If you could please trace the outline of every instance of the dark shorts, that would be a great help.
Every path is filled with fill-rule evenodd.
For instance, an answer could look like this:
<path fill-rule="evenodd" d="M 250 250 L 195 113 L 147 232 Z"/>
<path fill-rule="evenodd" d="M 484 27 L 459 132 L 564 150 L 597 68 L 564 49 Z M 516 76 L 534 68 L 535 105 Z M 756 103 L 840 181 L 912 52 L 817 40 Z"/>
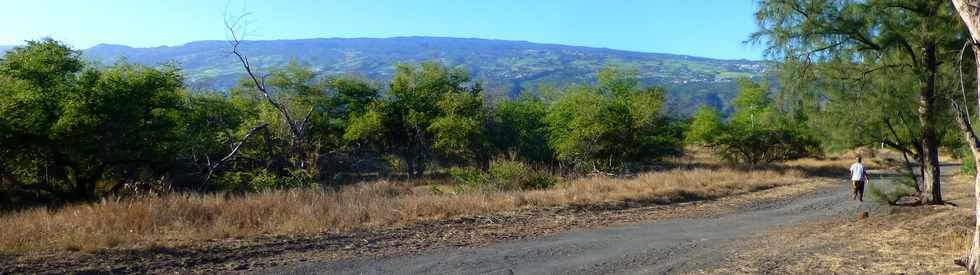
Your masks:
<path fill-rule="evenodd" d="M 863 193 L 864 191 L 865 181 L 853 181 L 853 191 L 859 193 Z"/>

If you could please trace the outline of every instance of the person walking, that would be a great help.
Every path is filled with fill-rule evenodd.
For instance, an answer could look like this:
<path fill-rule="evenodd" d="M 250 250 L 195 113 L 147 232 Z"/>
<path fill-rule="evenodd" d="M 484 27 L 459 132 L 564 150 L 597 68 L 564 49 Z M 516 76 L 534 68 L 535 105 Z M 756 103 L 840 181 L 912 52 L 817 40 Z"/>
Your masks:
<path fill-rule="evenodd" d="M 865 184 L 868 178 L 866 167 L 862 164 L 862 158 L 859 156 L 856 163 L 852 164 L 850 168 L 851 178 L 852 184 L 853 182 L 852 199 L 854 199 L 863 202 L 863 196 Z"/>

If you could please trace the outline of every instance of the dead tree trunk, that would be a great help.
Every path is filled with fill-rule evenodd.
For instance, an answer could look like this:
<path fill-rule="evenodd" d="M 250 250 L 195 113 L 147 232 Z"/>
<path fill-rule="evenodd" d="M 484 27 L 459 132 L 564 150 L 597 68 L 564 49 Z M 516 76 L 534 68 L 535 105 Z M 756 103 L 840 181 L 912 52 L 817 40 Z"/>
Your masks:
<path fill-rule="evenodd" d="M 965 266 L 970 274 L 978 274 L 980 270 L 978 263 L 980 259 L 980 141 L 973 130 L 970 118 L 967 111 L 968 107 L 967 103 L 957 104 L 954 100 L 953 107 L 961 132 L 966 142 L 970 147 L 975 163 L 974 169 L 978 172 L 974 185 L 976 210 L 975 217 L 976 219 L 973 239 L 971 248 L 966 256 L 956 262 L 961 265 Z M 978 41 L 980 38 L 980 0 L 952 0 L 953 3 L 959 14 L 966 25 L 971 35 L 971 42 L 976 63 L 977 80 L 978 110 L 980 110 L 980 54 L 977 53 L 980 48 Z"/>
<path fill-rule="evenodd" d="M 975 163 L 974 167 L 975 171 L 980 172 L 980 142 L 974 132 L 971 124 L 970 119 L 962 109 L 966 107 L 954 103 L 954 109 L 957 113 L 956 117 L 960 128 L 961 133 L 969 146 L 971 150 Z M 974 235 L 971 248 L 966 256 L 956 261 L 957 264 L 967 267 L 971 274 L 978 274 L 978 259 L 980 259 L 980 210 L 978 210 L 977 215 L 978 221 L 975 225 Z M 978 173 L 978 177 L 975 177 L 975 199 L 978 209 L 980 209 L 980 173 Z"/>
<path fill-rule="evenodd" d="M 305 169 L 309 169 L 308 164 L 306 142 L 306 128 L 315 109 L 311 107 L 304 117 L 300 120 L 293 116 L 287 107 L 276 99 L 269 90 L 263 77 L 258 76 L 248 57 L 242 52 L 240 47 L 245 38 L 245 28 L 240 24 L 246 15 L 242 15 L 231 21 L 226 20 L 225 24 L 230 40 L 232 47 L 232 52 L 238 59 L 247 76 L 251 81 L 254 87 L 273 108 L 275 108 L 288 127 L 291 138 L 288 152 L 293 155 L 298 162 L 295 164 L 296 168 Z"/>

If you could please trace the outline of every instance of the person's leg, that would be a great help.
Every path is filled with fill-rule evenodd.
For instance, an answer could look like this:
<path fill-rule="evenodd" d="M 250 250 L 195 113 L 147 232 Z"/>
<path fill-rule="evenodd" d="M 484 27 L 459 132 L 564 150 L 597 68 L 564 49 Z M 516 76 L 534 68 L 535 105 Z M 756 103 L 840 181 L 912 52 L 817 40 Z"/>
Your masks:
<path fill-rule="evenodd" d="M 857 200 L 858 182 L 856 181 L 852 181 L 852 186 L 851 199 L 853 200 Z"/>
<path fill-rule="evenodd" d="M 860 181 L 858 191 L 858 200 L 861 202 L 863 202 L 863 195 L 864 191 L 865 183 L 864 181 Z"/>

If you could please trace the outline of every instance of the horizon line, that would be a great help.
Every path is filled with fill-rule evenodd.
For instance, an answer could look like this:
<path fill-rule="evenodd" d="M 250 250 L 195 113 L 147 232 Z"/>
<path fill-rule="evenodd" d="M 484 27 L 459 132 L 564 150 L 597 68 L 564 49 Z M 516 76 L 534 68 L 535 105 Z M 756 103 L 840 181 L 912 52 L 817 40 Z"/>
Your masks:
<path fill-rule="evenodd" d="M 409 38 L 428 38 L 451 39 L 464 39 L 524 43 L 542 45 L 572 47 L 607 50 L 635 53 L 650 54 L 658 54 L 700 58 L 719 60 L 754 61 L 762 62 L 767 61 L 771 61 L 764 58 L 760 59 L 740 58 L 729 58 L 711 57 L 688 54 L 661 52 L 643 51 L 620 49 L 606 47 L 565 44 L 545 42 L 537 42 L 526 40 L 517 40 L 493 38 L 467 37 L 441 36 L 413 35 L 409 36 L 371 37 L 322 37 L 300 38 L 260 39 L 247 39 L 242 42 L 264 42 L 287 41 L 320 40 L 336 39 L 341 40 L 366 39 L 374 39 L 381 40 L 386 39 Z M 193 40 L 181 44 L 150 46 L 136 46 L 114 43 L 99 43 L 87 48 L 78 48 L 78 50 L 85 51 L 100 46 L 118 46 L 136 49 L 146 49 L 169 48 L 180 47 L 199 42 L 220 42 L 229 40 L 209 39 Z M 10 44 L 4 45 L 0 44 L 0 47 L 16 47 L 23 46 L 26 44 Z M 31 40 L 24 41 L 34 41 L 49 37 L 47 36 Z"/>

